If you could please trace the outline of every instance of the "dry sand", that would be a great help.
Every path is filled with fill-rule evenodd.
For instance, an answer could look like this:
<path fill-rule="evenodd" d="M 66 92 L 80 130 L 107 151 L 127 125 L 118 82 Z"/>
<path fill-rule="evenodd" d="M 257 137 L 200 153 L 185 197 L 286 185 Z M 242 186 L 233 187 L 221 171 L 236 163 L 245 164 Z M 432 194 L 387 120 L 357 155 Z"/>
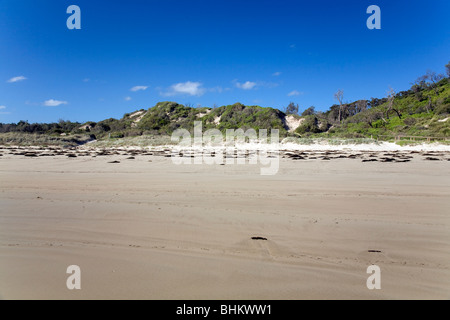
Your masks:
<path fill-rule="evenodd" d="M 0 299 L 417 299 L 450 299 L 450 205 L 450 153 L 435 154 L 440 161 L 425 161 L 425 154 L 412 154 L 409 162 L 361 162 L 371 156 L 382 158 L 382 154 L 367 153 L 354 158 L 313 159 L 297 160 L 282 158 L 277 176 L 261 176 L 257 165 L 174 165 L 169 157 L 135 154 L 135 159 L 128 159 L 129 153 L 120 151 L 110 155 L 91 157 L 92 153 L 70 159 L 65 155 L 37 157 L 10 154 L 17 151 L 3 149 L 0 164 Z M 82 289 L 70 291 L 66 287 L 68 265 L 80 265 Z M 368 290 L 366 267 L 376 263 L 381 269 L 381 290 Z M 251 240 L 253 236 L 264 237 L 268 240 Z M 121 163 L 107 163 L 116 160 Z"/>

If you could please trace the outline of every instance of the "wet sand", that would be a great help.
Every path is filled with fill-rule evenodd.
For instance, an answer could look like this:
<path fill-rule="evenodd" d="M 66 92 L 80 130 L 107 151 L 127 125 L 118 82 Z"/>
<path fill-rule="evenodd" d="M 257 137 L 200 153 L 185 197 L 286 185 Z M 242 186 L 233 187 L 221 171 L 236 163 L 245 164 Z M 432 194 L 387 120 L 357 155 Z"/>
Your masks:
<path fill-rule="evenodd" d="M 120 149 L 103 151 L 93 150 L 21 149 L 0 149 L 0 299 L 450 299 L 450 154 L 445 152 L 403 152 L 359 151 L 319 152 L 309 151 L 283 152 L 278 175 L 261 177 L 259 165 L 174 165 L 166 152 L 133 151 Z M 366 267 L 376 263 L 381 269 L 381 290 L 368 290 Z M 68 265 L 78 265 L 81 269 L 81 290 L 68 290 L 66 285 Z"/>

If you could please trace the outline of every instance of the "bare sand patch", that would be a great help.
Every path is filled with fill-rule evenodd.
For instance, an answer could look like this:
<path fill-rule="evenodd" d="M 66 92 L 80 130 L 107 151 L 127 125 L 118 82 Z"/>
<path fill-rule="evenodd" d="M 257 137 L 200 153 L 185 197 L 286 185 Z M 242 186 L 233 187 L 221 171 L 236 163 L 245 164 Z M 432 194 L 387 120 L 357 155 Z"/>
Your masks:
<path fill-rule="evenodd" d="M 273 176 L 259 176 L 259 166 L 243 165 L 175 165 L 163 154 L 123 149 L 92 152 L 83 151 L 84 156 L 69 158 L 65 155 L 78 150 L 42 150 L 54 156 L 41 156 L 33 147 L 26 150 L 1 150 L 0 171 L 0 298 L 7 299 L 435 299 L 448 299 L 450 295 L 450 235 L 449 231 L 450 161 L 426 161 L 424 154 L 412 153 L 409 162 L 362 162 L 362 159 L 392 157 L 375 150 L 366 153 L 353 151 L 355 157 L 338 158 L 341 153 L 326 154 L 332 161 L 323 161 L 324 150 L 306 152 L 306 160 L 296 161 L 287 156 L 281 159 L 279 173 Z M 69 291 L 66 287 L 66 267 L 75 264 L 82 269 L 82 290 Z M 382 290 L 368 290 L 366 269 L 371 263 L 380 266 L 382 274 Z M 25 152 L 36 152 L 38 157 L 25 157 Z M 443 151 L 438 157 L 442 160 L 450 157 Z"/>

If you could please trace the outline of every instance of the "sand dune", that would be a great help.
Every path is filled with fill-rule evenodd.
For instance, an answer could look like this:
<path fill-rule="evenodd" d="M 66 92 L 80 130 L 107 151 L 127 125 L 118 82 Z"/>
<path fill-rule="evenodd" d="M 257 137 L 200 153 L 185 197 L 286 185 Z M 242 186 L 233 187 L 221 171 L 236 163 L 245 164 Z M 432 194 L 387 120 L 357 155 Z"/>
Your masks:
<path fill-rule="evenodd" d="M 104 150 L 5 148 L 0 150 L 0 297 L 6 299 L 432 299 L 450 299 L 450 235 L 449 230 L 450 156 L 447 151 L 431 152 L 351 151 L 296 150 L 283 152 L 278 175 L 261 176 L 257 165 L 174 165 L 165 151 L 114 149 Z M 83 289 L 70 291 L 66 287 L 66 267 L 73 264 L 81 266 Z M 370 290 L 366 288 L 367 268 L 372 263 L 381 267 L 382 290 Z M 252 237 L 262 237 L 268 240 L 253 240 Z"/>

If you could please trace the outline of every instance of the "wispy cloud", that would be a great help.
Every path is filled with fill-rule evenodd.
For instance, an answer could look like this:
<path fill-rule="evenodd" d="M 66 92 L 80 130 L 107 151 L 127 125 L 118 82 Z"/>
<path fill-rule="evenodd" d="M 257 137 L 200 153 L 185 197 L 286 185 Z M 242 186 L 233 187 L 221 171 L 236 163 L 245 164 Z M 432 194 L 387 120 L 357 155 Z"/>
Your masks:
<path fill-rule="evenodd" d="M 2 106 L 4 105 L 0 106 L 0 114 L 0 115 L 4 115 L 11 114 L 11 112 L 5 111 L 1 111 L 2 110 L 6 109 L 6 106 Z"/>
<path fill-rule="evenodd" d="M 271 75 L 275 76 L 279 76 L 283 73 L 278 71 L 276 72 L 275 72 Z"/>
<path fill-rule="evenodd" d="M 216 93 L 220 93 L 225 92 L 231 90 L 231 88 L 227 87 L 216 86 L 216 87 L 209 88 L 208 91 L 211 92 Z"/>
<path fill-rule="evenodd" d="M 85 78 L 84 77 L 83 82 L 89 82 L 90 80 L 90 78 Z"/>
<path fill-rule="evenodd" d="M 134 92 L 138 91 L 142 91 L 141 90 L 143 91 L 147 89 L 149 87 L 147 86 L 135 86 L 133 87 L 129 90 Z"/>
<path fill-rule="evenodd" d="M 21 81 L 28 79 L 27 78 L 23 76 L 16 76 L 18 77 L 14 77 L 8 80 L 7 82 L 9 83 L 13 83 Z"/>
<path fill-rule="evenodd" d="M 290 92 L 289 91 L 288 96 L 296 96 L 304 94 L 302 93 L 304 92 L 300 92 L 296 90 L 294 90 Z"/>
<path fill-rule="evenodd" d="M 274 82 L 258 82 L 258 84 L 256 85 L 264 87 L 271 89 L 272 88 L 278 87 L 281 84 Z"/>
<path fill-rule="evenodd" d="M 245 90 L 250 90 L 256 87 L 257 84 L 255 82 L 247 81 L 245 83 L 241 83 L 236 81 L 235 83 L 236 87 Z"/>
<path fill-rule="evenodd" d="M 128 96 L 124 98 L 125 101 L 129 101 L 133 99 L 129 96 Z"/>
<path fill-rule="evenodd" d="M 202 87 L 202 83 L 198 82 L 194 82 L 189 81 L 182 83 L 178 83 L 171 86 L 167 92 L 161 94 L 165 96 L 171 96 L 181 94 L 185 94 L 193 96 L 199 96 L 203 95 L 206 91 L 206 89 Z"/>
<path fill-rule="evenodd" d="M 68 104 L 68 102 L 66 101 L 62 101 L 51 99 L 44 101 L 44 106 L 54 107 L 57 106 Z"/>

